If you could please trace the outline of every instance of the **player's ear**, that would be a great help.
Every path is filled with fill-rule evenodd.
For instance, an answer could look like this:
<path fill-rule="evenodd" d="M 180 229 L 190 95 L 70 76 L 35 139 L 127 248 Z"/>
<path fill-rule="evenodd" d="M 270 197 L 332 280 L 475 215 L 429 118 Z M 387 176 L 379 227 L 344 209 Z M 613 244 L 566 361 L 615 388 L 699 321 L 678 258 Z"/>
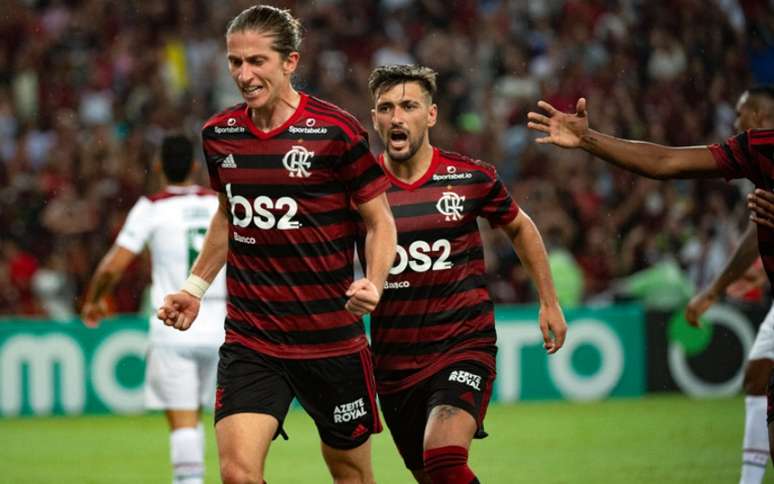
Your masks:
<path fill-rule="evenodd" d="M 300 54 L 297 52 L 292 52 L 286 56 L 283 62 L 283 73 L 286 75 L 290 75 L 294 73 L 298 65 L 300 58 Z"/>
<path fill-rule="evenodd" d="M 376 110 L 377 109 L 373 108 L 370 110 L 372 123 L 374 129 L 377 133 L 379 132 L 377 122 Z"/>
<path fill-rule="evenodd" d="M 428 111 L 428 124 L 427 122 L 428 127 L 432 127 L 436 124 L 437 120 L 437 116 L 438 112 L 437 105 L 433 103 L 429 106 Z"/>

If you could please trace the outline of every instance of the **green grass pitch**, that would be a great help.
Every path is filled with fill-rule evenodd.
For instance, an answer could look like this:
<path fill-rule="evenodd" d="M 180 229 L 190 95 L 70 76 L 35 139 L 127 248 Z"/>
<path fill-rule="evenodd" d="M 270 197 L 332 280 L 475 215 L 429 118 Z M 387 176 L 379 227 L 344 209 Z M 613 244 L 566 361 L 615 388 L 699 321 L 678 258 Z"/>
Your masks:
<path fill-rule="evenodd" d="M 489 438 L 474 442 L 471 454 L 471 465 L 483 483 L 722 483 L 737 482 L 741 457 L 743 398 L 695 400 L 675 395 L 590 403 L 542 402 L 491 406 L 486 421 Z M 163 416 L 155 414 L 139 416 L 112 416 L 0 419 L 0 483 L 170 483 L 168 439 Z M 311 421 L 302 411 L 293 410 L 285 423 L 291 440 L 275 442 L 269 453 L 266 479 L 270 484 L 331 482 L 319 452 L 318 438 Z M 389 433 L 385 432 L 374 439 L 374 463 L 377 481 L 384 484 L 413 482 L 393 447 Z M 207 426 L 207 482 L 218 482 L 216 450 L 212 428 Z M 769 469 L 766 482 L 774 482 L 774 470 Z"/>

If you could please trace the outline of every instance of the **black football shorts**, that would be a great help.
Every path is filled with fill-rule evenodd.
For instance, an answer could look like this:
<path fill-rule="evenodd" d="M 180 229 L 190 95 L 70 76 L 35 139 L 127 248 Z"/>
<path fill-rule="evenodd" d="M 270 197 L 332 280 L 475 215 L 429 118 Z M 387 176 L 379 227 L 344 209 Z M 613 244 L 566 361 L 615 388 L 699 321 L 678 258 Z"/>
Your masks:
<path fill-rule="evenodd" d="M 423 441 L 426 424 L 432 409 L 439 405 L 450 405 L 466 411 L 476 420 L 478 428 L 474 438 L 483 438 L 487 436 L 482 425 L 491 395 L 495 373 L 481 364 L 470 361 L 462 361 L 451 364 L 428 378 L 409 388 L 397 392 L 379 396 L 380 404 L 385 422 L 402 457 L 407 468 L 411 470 L 419 470 L 423 468 Z"/>
<path fill-rule="evenodd" d="M 285 435 L 282 425 L 294 396 L 314 421 L 322 441 L 329 446 L 341 450 L 356 448 L 367 441 L 370 435 L 381 431 L 381 423 L 375 402 L 375 381 L 373 375 L 371 354 L 368 348 L 356 353 L 342 356 L 316 359 L 284 359 L 262 354 L 238 344 L 228 343 L 221 346 L 218 370 L 215 410 L 215 421 L 236 413 L 262 413 L 274 416 L 280 423 L 278 434 Z"/>

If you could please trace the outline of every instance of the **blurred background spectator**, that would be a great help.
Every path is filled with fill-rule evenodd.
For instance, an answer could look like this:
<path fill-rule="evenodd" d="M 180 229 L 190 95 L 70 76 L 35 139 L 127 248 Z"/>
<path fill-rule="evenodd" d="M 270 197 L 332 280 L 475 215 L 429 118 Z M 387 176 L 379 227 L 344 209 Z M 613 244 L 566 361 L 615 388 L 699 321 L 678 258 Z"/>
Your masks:
<path fill-rule="evenodd" d="M 541 98 L 569 110 L 581 94 L 589 99 L 592 124 L 606 133 L 676 145 L 718 142 L 732 133 L 736 99 L 749 85 L 774 82 L 774 0 L 674 0 L 666 3 L 643 0 L 321 0 L 272 2 L 292 9 L 307 27 L 297 87 L 348 108 L 370 129 L 370 102 L 366 81 L 371 68 L 381 63 L 424 63 L 439 71 L 439 122 L 432 132 L 432 143 L 494 163 L 521 205 L 534 217 L 554 255 L 568 303 L 608 298 L 616 280 L 663 262 L 680 267 L 693 284 L 705 285 L 721 267 L 746 220 L 743 198 L 750 186 L 712 181 L 653 182 L 618 170 L 583 154 L 536 146 L 525 126 L 526 113 Z M 0 314 L 41 315 L 64 319 L 79 307 L 78 296 L 137 196 L 154 191 L 158 182 L 150 167 L 158 143 L 166 129 L 182 129 L 194 137 L 208 116 L 240 100 L 227 71 L 223 39 L 227 20 L 253 2 L 189 0 L 107 2 L 100 0 L 5 0 L 0 18 L 0 289 Z M 535 297 L 511 250 L 496 235 L 485 234 L 492 292 L 497 302 L 531 302 Z M 147 264 L 139 262 L 116 293 L 114 307 L 121 312 L 137 311 L 148 276 Z M 373 151 L 381 149 L 372 132 Z"/>

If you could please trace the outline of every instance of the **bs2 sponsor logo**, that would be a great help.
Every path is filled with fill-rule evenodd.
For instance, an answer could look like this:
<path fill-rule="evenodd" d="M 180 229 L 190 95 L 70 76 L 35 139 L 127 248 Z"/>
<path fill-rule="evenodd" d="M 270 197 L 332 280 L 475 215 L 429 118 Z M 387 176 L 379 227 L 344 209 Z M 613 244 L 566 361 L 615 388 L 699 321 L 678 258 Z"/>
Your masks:
<path fill-rule="evenodd" d="M 438 239 L 431 244 L 423 240 L 417 240 L 411 243 L 407 249 L 398 244 L 396 248 L 396 260 L 394 265 L 389 272 L 391 275 L 398 275 L 404 272 L 408 268 L 415 272 L 425 272 L 430 270 L 437 271 L 450 269 L 453 265 L 448 259 L 451 253 L 451 244 L 449 240 L 445 239 Z M 437 255 L 435 259 L 430 254 Z"/>
<path fill-rule="evenodd" d="M 299 209 L 296 201 L 289 197 L 281 197 L 275 200 L 267 196 L 260 196 L 251 201 L 240 195 L 233 195 L 230 182 L 226 187 L 227 196 L 231 206 L 232 224 L 238 227 L 248 227 L 252 224 L 261 229 L 267 230 L 275 228 L 282 230 L 300 229 L 301 225 L 299 221 L 293 219 Z M 270 210 L 285 211 L 278 220 Z"/>

